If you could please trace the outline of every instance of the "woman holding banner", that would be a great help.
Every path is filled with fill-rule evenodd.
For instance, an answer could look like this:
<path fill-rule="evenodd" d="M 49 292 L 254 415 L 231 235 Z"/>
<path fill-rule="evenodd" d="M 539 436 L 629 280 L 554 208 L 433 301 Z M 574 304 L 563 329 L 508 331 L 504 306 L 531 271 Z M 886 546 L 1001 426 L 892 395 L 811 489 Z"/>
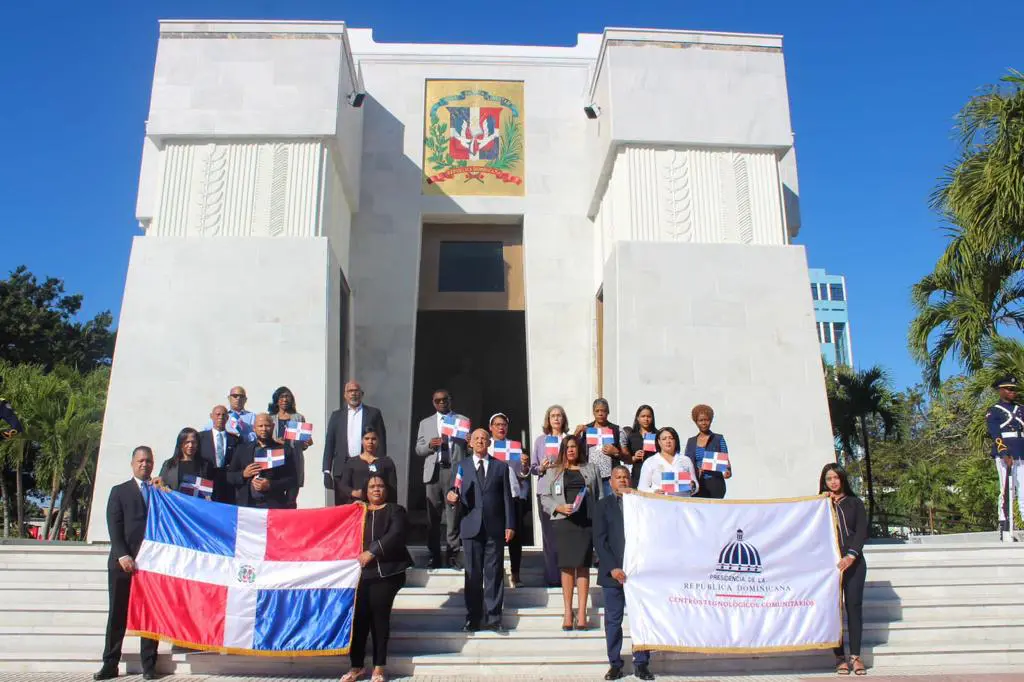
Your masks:
<path fill-rule="evenodd" d="M 381 476 L 388 484 L 388 502 L 397 502 L 397 469 L 393 460 L 386 455 L 378 456 L 377 451 L 380 444 L 379 436 L 372 426 L 363 430 L 361 442 L 362 450 L 358 457 L 351 458 L 346 462 L 341 474 L 335 477 L 335 499 L 338 504 L 347 504 L 366 501 L 363 492 L 367 481 L 373 476 Z"/>
<path fill-rule="evenodd" d="M 552 405 L 546 410 L 542 426 L 542 433 L 535 440 L 532 452 L 533 460 L 532 473 L 542 478 L 549 469 L 556 465 L 562 442 L 569 434 L 568 429 L 569 422 L 564 408 L 559 405 Z M 550 587 L 560 586 L 560 573 L 557 561 L 557 550 L 553 530 L 552 520 L 549 514 L 543 512 L 542 496 L 539 487 L 537 493 L 538 509 L 542 510 L 539 516 L 543 541 L 543 547 L 545 566 L 545 582 Z"/>
<path fill-rule="evenodd" d="M 197 480 L 206 479 L 212 481 L 212 464 L 199 456 L 199 434 L 194 428 L 186 427 L 179 432 L 172 457 L 164 462 L 158 476 L 153 481 L 156 485 L 178 491 L 184 486 L 189 489 L 189 493 L 195 496 L 208 497 L 195 494 Z"/>
<path fill-rule="evenodd" d="M 701 490 L 699 496 L 704 498 L 721 499 L 726 496 L 726 480 L 732 476 L 731 465 L 728 461 L 728 451 L 724 437 L 711 431 L 711 425 L 714 418 L 714 411 L 709 405 L 699 404 L 691 410 L 691 417 L 698 429 L 698 434 L 688 439 L 684 453 L 691 461 L 700 476 Z M 705 470 L 704 459 L 710 453 L 720 453 L 716 459 L 721 458 L 725 459 L 724 471 L 717 469 Z"/>
<path fill-rule="evenodd" d="M 634 489 L 638 487 L 641 469 L 644 461 L 657 453 L 656 438 L 657 430 L 653 408 L 645 403 L 637 409 L 632 427 L 625 438 L 625 447 L 631 467 L 631 482 Z"/>
<path fill-rule="evenodd" d="M 372 682 L 385 682 L 385 669 L 393 604 L 398 592 L 406 583 L 406 570 L 413 564 L 407 548 L 408 527 L 406 510 L 400 505 L 387 501 L 395 496 L 384 477 L 373 473 L 366 482 L 361 492 L 367 506 L 364 524 L 362 552 L 358 557 L 362 570 L 356 598 L 350 654 L 351 670 L 341 678 L 341 682 L 355 682 L 363 677 L 367 636 L 373 634 L 373 665 Z"/>
<path fill-rule="evenodd" d="M 648 458 L 642 465 L 637 490 L 650 493 L 664 493 L 668 491 L 664 488 L 663 473 L 672 473 L 677 475 L 681 472 L 688 472 L 691 482 L 690 495 L 696 495 L 700 488 L 696 471 L 690 459 L 679 453 L 679 435 L 673 427 L 663 427 L 657 431 L 657 439 L 658 451 L 656 455 Z"/>
<path fill-rule="evenodd" d="M 564 617 L 562 631 L 587 629 L 587 602 L 589 590 L 589 574 L 593 561 L 593 538 L 592 529 L 593 513 L 597 500 L 603 496 L 600 473 L 596 466 L 586 461 L 576 438 L 564 438 L 561 442 L 557 462 L 538 483 L 543 510 L 552 519 L 563 593 Z M 577 617 L 573 617 L 572 603 L 574 588 L 579 592 Z"/>
<path fill-rule="evenodd" d="M 860 655 L 863 625 L 862 606 L 866 575 L 866 565 L 863 555 L 863 547 L 868 535 L 867 515 L 862 501 L 852 492 L 846 472 L 837 464 L 829 463 L 824 466 L 819 481 L 819 493 L 828 493 L 836 510 L 842 558 L 837 566 L 842 574 L 842 588 L 848 623 L 847 629 L 850 645 L 850 661 L 846 660 L 843 640 L 834 651 L 836 658 L 836 672 L 840 675 L 849 675 L 851 670 L 857 675 L 866 675 L 866 669 Z"/>

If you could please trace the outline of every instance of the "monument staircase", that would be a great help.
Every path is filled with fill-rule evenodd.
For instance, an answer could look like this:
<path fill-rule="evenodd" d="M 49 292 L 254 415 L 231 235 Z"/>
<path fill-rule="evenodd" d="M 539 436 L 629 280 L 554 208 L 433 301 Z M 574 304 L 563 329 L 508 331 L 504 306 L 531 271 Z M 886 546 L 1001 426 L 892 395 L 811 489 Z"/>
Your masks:
<path fill-rule="evenodd" d="M 885 671 L 941 666 L 947 670 L 1024 665 L 1024 544 L 1006 545 L 987 541 L 945 545 L 915 544 L 870 546 L 867 550 L 868 582 L 865 598 L 865 662 Z M 593 630 L 563 633 L 560 589 L 543 587 L 540 553 L 528 551 L 524 554 L 523 588 L 506 590 L 505 622 L 510 634 L 463 633 L 462 573 L 451 570 L 410 570 L 408 586 L 399 594 L 394 614 L 389 669 L 394 674 L 555 677 L 603 674 L 606 669 L 600 587 L 592 586 L 590 620 Z M 107 608 L 106 546 L 37 543 L 0 545 L 0 671 L 37 672 L 85 672 L 98 670 Z M 255 658 L 186 651 L 160 643 L 160 671 L 187 674 L 337 675 L 348 667 L 347 658 Z M 682 674 L 717 674 L 828 670 L 833 663 L 829 651 L 766 656 L 655 654 L 652 669 Z M 139 671 L 138 638 L 125 639 L 123 670 Z"/>

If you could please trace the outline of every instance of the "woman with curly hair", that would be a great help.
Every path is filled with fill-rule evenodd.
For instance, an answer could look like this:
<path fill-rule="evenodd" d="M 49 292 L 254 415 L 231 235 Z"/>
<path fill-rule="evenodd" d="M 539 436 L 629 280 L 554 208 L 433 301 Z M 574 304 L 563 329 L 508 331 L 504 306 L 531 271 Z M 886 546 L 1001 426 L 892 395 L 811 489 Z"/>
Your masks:
<path fill-rule="evenodd" d="M 726 490 L 726 480 L 732 476 L 731 463 L 725 472 L 713 471 L 702 471 L 702 463 L 705 455 L 711 453 L 729 453 L 724 436 L 711 431 L 711 425 L 714 418 L 714 411 L 710 405 L 698 404 L 691 410 L 691 417 L 698 429 L 698 434 L 688 439 L 685 449 L 685 455 L 691 460 L 700 478 L 700 490 L 697 496 L 705 498 L 720 499 L 725 498 Z"/>

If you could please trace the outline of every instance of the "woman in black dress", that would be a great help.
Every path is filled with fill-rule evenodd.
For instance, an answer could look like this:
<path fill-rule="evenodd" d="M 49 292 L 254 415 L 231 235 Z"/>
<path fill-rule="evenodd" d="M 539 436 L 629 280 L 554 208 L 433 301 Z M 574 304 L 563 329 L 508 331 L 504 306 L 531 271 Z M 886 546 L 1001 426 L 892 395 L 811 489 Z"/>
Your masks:
<path fill-rule="evenodd" d="M 577 439 L 567 438 L 562 440 L 556 465 L 547 472 L 538 484 L 543 510 L 551 516 L 563 592 L 564 619 L 563 630 L 587 630 L 587 602 L 589 590 L 589 572 L 593 562 L 592 511 L 602 494 L 601 475 L 595 464 L 587 462 Z M 574 588 L 579 592 L 578 613 L 574 619 L 572 604 Z M 574 503 L 581 494 L 579 506 L 574 510 Z"/>
<path fill-rule="evenodd" d="M 398 591 L 406 584 L 406 571 L 413 563 L 407 548 L 407 515 L 404 507 L 387 501 L 395 495 L 384 477 L 372 473 L 361 490 L 361 496 L 366 502 L 362 552 L 358 557 L 362 571 L 356 599 L 350 655 L 351 670 L 341 678 L 341 682 L 354 682 L 363 676 L 367 636 L 373 634 L 373 665 L 372 682 L 385 682 L 385 674 L 392 608 Z"/>
<path fill-rule="evenodd" d="M 632 427 L 626 437 L 626 449 L 631 467 L 631 488 L 638 489 L 641 468 L 644 461 L 650 457 L 656 455 L 658 449 L 656 443 L 654 449 L 650 451 L 644 451 L 645 434 L 657 435 L 658 430 L 656 426 L 653 408 L 649 405 L 644 404 L 637 409 Z"/>
<path fill-rule="evenodd" d="M 843 640 L 835 650 L 837 674 L 848 675 L 851 669 L 857 676 L 866 675 L 866 668 L 861 659 L 861 645 L 863 625 L 862 606 L 866 575 L 866 565 L 862 550 L 868 535 L 868 521 L 863 502 L 854 494 L 850 486 L 847 474 L 838 464 L 830 463 L 824 466 L 819 479 L 819 493 L 828 493 L 835 508 L 838 523 L 842 558 L 837 566 L 842 575 L 842 588 L 848 623 L 846 630 L 850 645 L 850 661 L 846 660 Z"/>
<path fill-rule="evenodd" d="M 198 432 L 190 427 L 185 427 L 178 433 L 173 456 L 164 462 L 157 478 L 153 483 L 177 491 L 181 488 L 183 483 L 190 482 L 194 483 L 194 479 L 204 479 L 213 480 L 211 463 L 199 456 L 199 439 Z"/>
<path fill-rule="evenodd" d="M 691 461 L 699 477 L 699 490 L 696 496 L 703 498 L 721 499 L 725 497 L 726 491 L 726 480 L 732 477 L 731 463 L 724 473 L 716 471 L 702 471 L 702 464 L 703 457 L 705 452 L 719 452 L 729 454 L 724 437 L 711 431 L 711 426 L 714 416 L 714 411 L 709 405 L 699 404 L 691 410 L 691 416 L 698 429 L 698 434 L 688 439 L 684 453 Z"/>
<path fill-rule="evenodd" d="M 340 475 L 335 477 L 335 492 L 338 505 L 364 501 L 363 490 L 371 475 L 380 475 L 388 484 L 388 502 L 397 502 L 396 492 L 397 488 L 397 470 L 394 461 L 386 455 L 378 456 L 379 436 L 372 427 L 367 427 L 362 434 L 362 451 L 358 457 L 351 458 L 346 462 Z"/>

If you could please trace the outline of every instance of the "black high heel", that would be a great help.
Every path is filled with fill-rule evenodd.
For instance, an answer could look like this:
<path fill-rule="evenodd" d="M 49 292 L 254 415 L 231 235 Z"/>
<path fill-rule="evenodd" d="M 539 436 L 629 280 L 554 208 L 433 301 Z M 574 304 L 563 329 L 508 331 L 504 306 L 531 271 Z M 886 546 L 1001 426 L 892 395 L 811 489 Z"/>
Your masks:
<path fill-rule="evenodd" d="M 562 629 L 564 632 L 573 631 L 576 627 L 575 614 L 573 614 L 571 620 L 571 624 L 567 626 L 563 624 Z"/>

